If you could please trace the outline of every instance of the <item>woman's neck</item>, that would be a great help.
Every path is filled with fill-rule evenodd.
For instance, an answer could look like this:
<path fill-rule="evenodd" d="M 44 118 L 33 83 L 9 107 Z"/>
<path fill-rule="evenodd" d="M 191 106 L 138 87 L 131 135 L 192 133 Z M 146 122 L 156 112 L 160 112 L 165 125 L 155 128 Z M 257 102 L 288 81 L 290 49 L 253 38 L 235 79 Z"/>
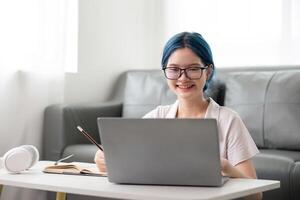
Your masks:
<path fill-rule="evenodd" d="M 207 100 L 203 98 L 200 98 L 196 100 L 180 100 L 179 98 L 179 104 L 176 117 L 179 118 L 204 118 L 206 113 L 207 108 L 209 104 L 208 100 Z"/>

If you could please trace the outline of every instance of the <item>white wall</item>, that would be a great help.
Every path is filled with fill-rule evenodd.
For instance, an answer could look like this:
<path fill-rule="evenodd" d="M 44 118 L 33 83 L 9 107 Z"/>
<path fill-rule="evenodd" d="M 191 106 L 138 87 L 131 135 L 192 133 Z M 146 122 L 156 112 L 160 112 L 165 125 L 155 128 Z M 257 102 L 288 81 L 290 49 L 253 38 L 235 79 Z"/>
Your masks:
<path fill-rule="evenodd" d="M 122 72 L 131 69 L 151 69 L 160 67 L 160 60 L 163 44 L 163 20 L 162 9 L 163 1 L 159 0 L 91 0 L 87 1 L 79 0 L 79 53 L 78 51 L 79 61 L 78 73 L 66 75 L 65 84 L 65 99 L 66 103 L 98 101 L 104 101 L 108 98 L 110 91 L 118 76 Z"/>

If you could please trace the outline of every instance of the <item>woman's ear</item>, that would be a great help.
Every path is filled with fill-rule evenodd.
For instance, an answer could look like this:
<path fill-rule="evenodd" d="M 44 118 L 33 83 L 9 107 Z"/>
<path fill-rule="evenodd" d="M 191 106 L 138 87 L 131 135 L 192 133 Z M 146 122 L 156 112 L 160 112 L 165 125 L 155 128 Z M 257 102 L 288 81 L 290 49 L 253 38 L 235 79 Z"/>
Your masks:
<path fill-rule="evenodd" d="M 214 65 L 210 64 L 207 69 L 206 71 L 206 75 L 208 81 L 209 80 L 213 73 L 213 66 Z"/>

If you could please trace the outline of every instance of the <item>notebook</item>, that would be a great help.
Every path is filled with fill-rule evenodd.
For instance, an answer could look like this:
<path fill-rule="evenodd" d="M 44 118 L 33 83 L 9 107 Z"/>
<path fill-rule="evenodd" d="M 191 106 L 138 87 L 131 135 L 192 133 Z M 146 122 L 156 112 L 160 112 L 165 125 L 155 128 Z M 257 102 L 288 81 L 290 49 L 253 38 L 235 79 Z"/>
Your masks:
<path fill-rule="evenodd" d="M 221 186 L 227 179 L 221 173 L 217 123 L 215 119 L 139 119 L 117 118 L 98 118 L 98 125 L 101 141 L 104 151 L 107 170 L 108 180 L 113 183 L 136 184 L 171 185 L 200 186 Z"/>
<path fill-rule="evenodd" d="M 44 173 L 66 174 L 73 175 L 77 175 L 96 176 L 106 176 L 106 173 L 102 172 L 99 171 L 96 166 L 88 164 L 80 163 L 62 163 L 55 165 L 56 164 L 46 166 L 43 170 Z"/>

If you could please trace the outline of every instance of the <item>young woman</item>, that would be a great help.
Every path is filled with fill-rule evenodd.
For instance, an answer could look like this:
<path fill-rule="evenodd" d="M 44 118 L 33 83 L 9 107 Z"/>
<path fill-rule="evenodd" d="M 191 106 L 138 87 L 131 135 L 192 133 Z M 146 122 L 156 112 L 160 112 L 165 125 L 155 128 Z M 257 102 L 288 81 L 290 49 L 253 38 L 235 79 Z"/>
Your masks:
<path fill-rule="evenodd" d="M 161 62 L 163 71 L 170 89 L 177 95 L 177 99 L 174 104 L 165 106 L 159 106 L 144 116 L 144 118 L 216 118 L 219 131 L 219 140 L 222 170 L 223 175 L 238 178 L 257 178 L 255 170 L 251 160 L 254 155 L 258 153 L 258 150 L 246 127 L 237 113 L 228 108 L 218 105 L 213 99 L 205 97 L 204 92 L 207 88 L 214 74 L 215 69 L 211 50 L 208 44 L 199 33 L 184 32 L 175 35 L 165 45 Z M 106 171 L 104 156 L 102 152 L 98 151 L 95 156 L 95 161 L 98 167 L 102 171 Z M 262 194 L 259 194 L 248 197 L 252 199 L 260 199 Z"/>

